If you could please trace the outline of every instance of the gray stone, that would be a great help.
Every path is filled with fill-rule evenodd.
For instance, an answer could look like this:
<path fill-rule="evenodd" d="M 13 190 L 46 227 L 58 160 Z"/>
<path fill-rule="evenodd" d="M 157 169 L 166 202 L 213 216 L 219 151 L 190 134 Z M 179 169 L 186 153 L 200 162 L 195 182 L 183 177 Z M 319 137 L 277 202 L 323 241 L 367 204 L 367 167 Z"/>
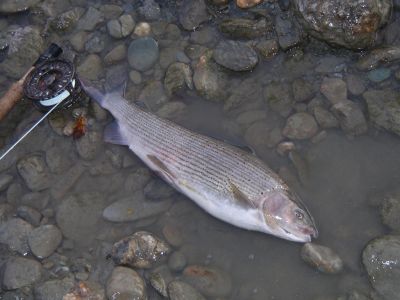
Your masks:
<path fill-rule="evenodd" d="M 300 43 L 302 39 L 301 34 L 299 30 L 293 21 L 293 16 L 290 15 L 286 16 L 282 15 L 278 15 L 275 20 L 275 30 L 277 34 L 278 38 L 279 45 L 283 50 L 287 50 L 296 46 Z"/>
<path fill-rule="evenodd" d="M 75 143 L 77 151 L 81 158 L 85 159 L 86 160 L 93 160 L 97 155 L 103 143 L 102 138 L 102 134 L 98 131 L 93 130 L 89 131 L 83 136 L 79 139 L 75 140 Z"/>
<path fill-rule="evenodd" d="M 75 7 L 75 8 L 68 10 L 57 16 L 50 22 L 50 26 L 56 31 L 62 32 L 66 32 L 72 30 L 75 26 L 80 18 L 81 18 L 85 11 L 86 10 L 80 7 Z"/>
<path fill-rule="evenodd" d="M 383 81 L 387 79 L 391 76 L 391 70 L 388 68 L 377 68 L 379 69 L 375 69 L 368 72 L 367 76 L 370 81 L 378 83 Z"/>
<path fill-rule="evenodd" d="M 72 150 L 71 144 L 70 143 L 61 147 L 57 145 L 46 149 L 46 163 L 52 173 L 62 173 L 66 171 L 72 164 L 71 154 Z"/>
<path fill-rule="evenodd" d="M 132 196 L 127 198 L 123 198 L 118 200 L 110 205 L 104 209 L 103 213 L 103 217 L 107 220 L 113 222 L 128 222 L 140 220 L 154 216 L 155 216 L 167 210 L 171 204 L 171 200 L 157 201 L 146 201 L 142 192 L 143 191 L 138 191 Z"/>
<path fill-rule="evenodd" d="M 267 118 L 266 113 L 265 111 L 259 110 L 249 110 L 251 111 L 246 111 L 237 116 L 236 122 L 240 125 L 248 126 L 258 121 L 261 121 L 266 119 Z"/>
<path fill-rule="evenodd" d="M 158 3 L 153 0 L 144 0 L 142 5 L 138 10 L 139 14 L 144 17 L 145 20 L 150 21 L 155 21 L 160 19 L 161 13 L 161 9 Z"/>
<path fill-rule="evenodd" d="M 73 286 L 75 287 L 69 289 L 62 299 L 65 300 L 106 300 L 105 290 L 102 285 L 96 282 L 92 281 L 88 281 L 85 279 L 82 280 L 77 278 L 75 279 L 81 280 Z M 48 299 L 58 299 L 54 297 Z M 85 298 L 81 299 L 83 294 Z"/>
<path fill-rule="evenodd" d="M 157 179 L 152 180 L 145 186 L 144 191 L 143 191 L 146 198 L 153 200 L 158 200 L 162 199 L 169 198 L 175 194 L 175 190 L 163 180 L 157 178 Z"/>
<path fill-rule="evenodd" d="M 222 20 L 219 26 L 219 30 L 231 38 L 238 39 L 253 39 L 265 36 L 268 32 L 272 31 L 272 22 L 264 18 L 259 19 L 255 20 L 240 18 L 227 18 Z"/>
<path fill-rule="evenodd" d="M 177 280 L 170 283 L 168 287 L 168 291 L 169 297 L 172 300 L 205 300 L 205 298 L 195 289 L 190 285 L 182 281 Z"/>
<path fill-rule="evenodd" d="M 257 43 L 256 48 L 260 55 L 265 58 L 270 58 L 274 56 L 278 53 L 279 49 L 279 46 L 277 40 L 273 39 L 267 39 L 269 40 L 264 40 Z"/>
<path fill-rule="evenodd" d="M 14 208 L 14 207 L 9 204 L 5 203 L 0 203 L 0 225 L 5 222 L 9 220 L 13 216 Z"/>
<path fill-rule="evenodd" d="M 341 272 L 343 268 L 343 262 L 337 254 L 332 250 L 330 248 L 313 243 L 305 243 L 301 251 L 301 257 L 306 263 L 324 273 L 335 274 Z"/>
<path fill-rule="evenodd" d="M 197 30 L 192 32 L 190 35 L 190 41 L 194 44 L 206 45 L 208 44 L 213 45 L 218 39 L 218 34 L 214 27 L 208 26 L 203 26 Z"/>
<path fill-rule="evenodd" d="M 255 151 L 273 147 L 280 142 L 283 138 L 280 132 L 281 130 L 278 128 L 271 128 L 271 126 L 264 121 L 258 121 L 251 125 L 246 131 L 244 137 L 247 143 L 251 148 L 257 150 Z"/>
<path fill-rule="evenodd" d="M 85 170 L 85 167 L 81 164 L 74 164 L 69 170 L 63 173 L 53 185 L 51 188 L 50 192 L 51 196 L 55 199 L 60 199 L 65 196 L 68 191 L 73 187 L 80 177 Z"/>
<path fill-rule="evenodd" d="M 373 124 L 379 128 L 382 128 L 392 132 L 400 136 L 400 112 L 399 93 L 392 89 L 376 90 L 371 90 L 364 92 L 363 97 L 367 104 L 368 112 L 370 120 Z"/>
<path fill-rule="evenodd" d="M 102 13 L 106 19 L 115 19 L 119 17 L 124 11 L 123 7 L 121 5 L 109 4 L 105 4 L 100 7 L 101 14 Z"/>
<path fill-rule="evenodd" d="M 239 107 L 247 102 L 254 102 L 254 101 L 262 98 L 262 88 L 261 84 L 251 78 L 248 78 L 243 80 L 240 84 L 235 84 L 231 87 L 230 92 L 231 94 L 224 104 L 224 111 L 232 110 Z"/>
<path fill-rule="evenodd" d="M 141 37 L 131 42 L 128 49 L 128 58 L 130 66 L 135 69 L 139 71 L 145 71 L 153 67 L 159 57 L 159 51 L 158 44 L 153 38 L 149 37 Z"/>
<path fill-rule="evenodd" d="M 142 77 L 141 73 L 135 70 L 133 70 L 129 72 L 129 77 L 132 82 L 137 85 L 141 84 L 142 82 Z"/>
<path fill-rule="evenodd" d="M 339 126 L 339 123 L 335 116 L 330 112 L 324 108 L 320 106 L 316 106 L 313 110 L 315 119 L 320 126 L 320 127 L 324 129 L 335 128 Z"/>
<path fill-rule="evenodd" d="M 46 189 L 51 186 L 52 182 L 52 178 L 49 171 L 47 166 L 42 156 L 34 154 L 26 157 L 17 162 L 17 168 L 20 175 L 24 180 L 25 184 L 33 191 L 38 191 Z"/>
<path fill-rule="evenodd" d="M 151 176 L 150 172 L 148 168 L 139 168 L 134 171 L 134 172 L 129 174 L 126 178 L 124 184 L 125 191 L 128 193 L 133 193 L 139 190 L 143 190 L 144 186 L 149 182 Z"/>
<path fill-rule="evenodd" d="M 122 44 L 115 46 L 113 49 L 108 52 L 104 58 L 104 63 L 107 65 L 113 65 L 113 64 L 122 60 L 126 58 L 127 53 L 127 49 L 125 45 L 123 44 Z"/>
<path fill-rule="evenodd" d="M 182 246 L 184 242 L 182 231 L 182 229 L 177 225 L 168 223 L 162 228 L 162 232 L 164 237 L 169 244 L 173 246 L 178 248 Z"/>
<path fill-rule="evenodd" d="M 164 85 L 159 81 L 149 81 L 141 92 L 138 98 L 138 100 L 146 104 L 146 106 L 151 109 L 149 110 L 155 111 L 168 101 L 168 97 L 165 92 Z"/>
<path fill-rule="evenodd" d="M 35 287 L 35 299 L 42 300 L 56 300 L 60 299 L 69 300 L 64 298 L 63 298 L 74 286 L 74 280 L 68 277 L 61 279 L 49 280 Z"/>
<path fill-rule="evenodd" d="M 338 103 L 332 106 L 332 111 L 338 120 L 341 127 L 347 134 L 354 135 L 360 135 L 365 133 L 368 129 L 367 123 L 365 117 L 363 113 L 357 104 L 349 100 L 345 100 Z"/>
<path fill-rule="evenodd" d="M 19 183 L 12 183 L 7 190 L 6 193 L 7 202 L 16 206 L 19 205 L 21 197 L 24 192 L 24 190 L 21 184 Z"/>
<path fill-rule="evenodd" d="M 147 300 L 146 286 L 144 281 L 137 272 L 132 269 L 124 267 L 115 267 L 107 283 L 106 292 L 108 299 L 114 299 L 116 295 L 118 298 L 124 299 Z"/>
<path fill-rule="evenodd" d="M 400 231 L 400 220 L 399 216 L 400 212 L 400 197 L 399 199 L 400 193 L 398 192 L 394 193 L 392 193 L 387 195 L 384 200 L 381 210 L 381 215 L 383 223 L 391 229 L 396 231 Z"/>
<path fill-rule="evenodd" d="M 368 274 L 371 284 L 381 297 L 386 300 L 393 300 L 399 298 L 400 290 L 400 235 L 388 235 L 387 236 L 383 236 L 370 241 L 363 251 L 362 256 L 363 264 Z"/>
<path fill-rule="evenodd" d="M 0 177 L 0 192 L 2 192 L 6 190 L 9 186 L 13 180 L 14 179 L 13 176 L 12 176 L 8 174 L 1 174 Z"/>
<path fill-rule="evenodd" d="M 135 22 L 131 15 L 126 14 L 121 16 L 117 19 L 111 20 L 107 23 L 107 29 L 109 34 L 114 38 L 119 39 L 124 38 L 130 35 L 132 32 L 135 26 Z"/>
<path fill-rule="evenodd" d="M 0 34 L 0 40 L 4 40 L 8 46 L 7 58 L 0 65 L 0 69 L 2 73 L 13 78 L 18 79 L 23 76 L 32 64 L 39 56 L 45 48 L 45 43 L 38 28 L 29 26 L 23 27 L 17 26 L 10 26 L 9 28 Z"/>
<path fill-rule="evenodd" d="M 347 88 L 346 84 L 342 79 L 338 78 L 336 78 L 324 77 L 324 78 L 321 84 L 320 90 L 323 95 L 333 104 L 339 103 L 339 102 L 347 100 Z"/>
<path fill-rule="evenodd" d="M 302 102 L 310 100 L 314 97 L 314 91 L 312 85 L 303 79 L 302 78 L 298 78 L 293 81 L 292 86 L 293 93 L 294 99 L 297 102 Z"/>
<path fill-rule="evenodd" d="M 106 80 L 105 89 L 108 90 L 112 91 L 117 89 L 125 84 L 125 83 L 128 79 L 128 67 L 127 65 L 122 63 L 123 64 L 114 65 L 109 67 L 106 72 Z"/>
<path fill-rule="evenodd" d="M 183 2 L 178 12 L 179 20 L 184 29 L 191 31 L 196 29 L 200 24 L 208 20 L 209 17 L 207 12 L 207 8 L 203 0 L 188 0 Z"/>
<path fill-rule="evenodd" d="M 182 63 L 178 62 L 170 65 L 166 73 L 164 81 L 164 86 L 168 95 L 171 95 L 187 87 L 190 89 L 193 89 L 193 80 L 192 78 L 193 74 L 191 69 L 189 65 Z"/>
<path fill-rule="evenodd" d="M 391 15 L 392 5 L 392 1 L 387 0 L 383 1 L 348 1 L 344 2 L 337 0 L 333 1 L 323 0 L 293 0 L 294 8 L 304 28 L 310 35 L 336 46 L 343 46 L 352 49 L 361 49 L 372 46 L 376 43 L 377 30 L 387 22 Z"/>
<path fill-rule="evenodd" d="M 11 290 L 19 288 L 30 285 L 36 282 L 41 278 L 42 274 L 42 267 L 40 263 L 34 260 L 26 258 L 19 257 L 9 259 L 5 265 L 4 273 L 3 278 L 3 287 L 7 290 Z"/>
<path fill-rule="evenodd" d="M 175 251 L 169 256 L 168 261 L 168 266 L 172 271 L 176 272 L 180 272 L 186 267 L 187 263 L 187 259 L 185 255 L 181 252 L 179 251 Z"/>
<path fill-rule="evenodd" d="M 288 118 L 285 126 L 282 132 L 283 135 L 289 138 L 294 139 L 308 139 L 312 137 L 316 134 L 318 130 L 318 126 L 314 118 L 309 114 L 304 112 L 300 112 L 292 115 Z"/>
<path fill-rule="evenodd" d="M 258 62 L 258 58 L 257 54 L 251 47 L 246 44 L 242 42 L 236 41 L 220 41 L 217 46 L 213 53 L 213 57 L 217 63 L 231 70 L 236 71 L 247 71 L 252 70 L 256 66 Z"/>
<path fill-rule="evenodd" d="M 168 285 L 173 279 L 173 277 L 170 271 L 166 265 L 162 265 L 152 270 L 149 275 L 149 280 L 152 287 L 160 294 L 165 297 L 168 297 L 168 294 L 167 289 Z"/>
<path fill-rule="evenodd" d="M 90 54 L 79 64 L 77 68 L 77 72 L 81 78 L 82 78 L 90 80 L 97 80 L 102 76 L 103 72 L 102 64 L 101 59 L 98 55 L 94 54 Z"/>
<path fill-rule="evenodd" d="M 272 110 L 278 113 L 284 117 L 288 117 L 292 110 L 293 97 L 291 87 L 290 85 L 283 83 L 279 83 L 273 82 L 266 86 L 263 92 L 264 99 Z"/>
<path fill-rule="evenodd" d="M 85 49 L 87 53 L 92 53 L 90 54 L 97 53 L 101 53 L 104 49 L 106 45 L 105 42 L 104 37 L 105 36 L 97 32 L 93 33 L 86 42 L 85 45 Z"/>
<path fill-rule="evenodd" d="M 22 12 L 28 10 L 34 6 L 40 3 L 41 0 L 21 0 L 17 1 L 13 0 L 2 0 L 0 4 L 0 13 L 6 14 Z"/>
<path fill-rule="evenodd" d="M 366 55 L 361 58 L 357 63 L 357 68 L 362 71 L 371 70 L 376 68 L 382 64 L 386 63 L 390 64 L 399 60 L 400 58 L 400 46 L 393 46 L 391 47 L 386 47 L 375 49 L 371 51 Z"/>
<path fill-rule="evenodd" d="M 352 74 L 348 74 L 346 77 L 346 81 L 348 90 L 351 94 L 356 95 L 361 95 L 365 90 L 365 82 L 358 76 Z"/>
<path fill-rule="evenodd" d="M 102 218 L 102 212 L 105 205 L 105 201 L 101 194 L 93 193 L 85 193 L 75 196 L 70 196 L 63 200 L 56 210 L 56 221 L 64 236 L 69 239 L 76 241 L 83 242 L 83 240 L 88 243 L 94 238 L 93 234 L 97 230 Z"/>
<path fill-rule="evenodd" d="M 225 272 L 221 270 L 214 267 L 209 266 L 193 265 L 189 265 L 183 272 L 183 280 L 191 285 L 200 291 L 204 295 L 208 297 L 226 297 L 230 294 L 232 287 L 232 283 L 229 275 Z"/>
<path fill-rule="evenodd" d="M 156 114 L 161 117 L 166 119 L 175 120 L 180 117 L 183 116 L 186 110 L 187 105 L 185 103 L 178 101 L 172 101 L 165 103 L 161 108 L 157 110 Z"/>
<path fill-rule="evenodd" d="M 29 234 L 28 239 L 29 246 L 32 252 L 37 258 L 42 259 L 47 257 L 51 255 L 58 247 L 62 240 L 62 234 L 60 230 L 56 226 L 52 225 L 43 225 L 37 228 L 36 228 Z"/>
<path fill-rule="evenodd" d="M 17 216 L 26 221 L 32 225 L 36 227 L 37 226 L 39 226 L 42 216 L 41 215 L 37 210 L 28 206 L 19 206 L 17 209 Z"/>
<path fill-rule="evenodd" d="M 104 22 L 104 15 L 98 10 L 92 6 L 89 6 L 89 7 L 83 17 L 79 20 L 78 25 L 78 29 L 88 31 L 92 31 L 100 24 Z"/>

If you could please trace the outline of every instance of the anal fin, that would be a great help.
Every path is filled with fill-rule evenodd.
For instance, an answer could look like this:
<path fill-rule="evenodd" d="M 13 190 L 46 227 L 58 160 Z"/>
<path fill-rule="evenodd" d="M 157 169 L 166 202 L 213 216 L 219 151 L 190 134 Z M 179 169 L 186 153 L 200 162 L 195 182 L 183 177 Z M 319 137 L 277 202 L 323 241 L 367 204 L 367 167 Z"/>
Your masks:
<path fill-rule="evenodd" d="M 126 138 L 122 135 L 120 127 L 116 121 L 113 121 L 105 127 L 104 132 L 104 141 L 110 143 L 120 145 L 129 145 L 129 144 Z"/>

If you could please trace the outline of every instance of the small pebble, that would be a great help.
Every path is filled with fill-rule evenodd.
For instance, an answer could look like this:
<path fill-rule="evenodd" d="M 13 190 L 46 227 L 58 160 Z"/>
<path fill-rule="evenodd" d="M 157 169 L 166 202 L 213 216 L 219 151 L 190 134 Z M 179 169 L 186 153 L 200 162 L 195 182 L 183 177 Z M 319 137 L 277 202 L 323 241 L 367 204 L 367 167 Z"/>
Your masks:
<path fill-rule="evenodd" d="M 381 82 L 387 79 L 391 76 L 391 70 L 387 68 L 377 68 L 379 69 L 370 70 L 372 71 L 368 72 L 368 79 L 374 82 Z"/>
<path fill-rule="evenodd" d="M 178 251 L 174 251 L 169 257 L 168 261 L 168 265 L 171 270 L 175 272 L 179 272 L 183 270 L 187 264 L 187 260 L 185 256 L 182 252 Z"/>
<path fill-rule="evenodd" d="M 343 262 L 339 256 L 329 248 L 327 247 L 312 243 L 305 243 L 301 251 L 301 257 L 306 263 L 324 273 L 331 274 L 336 274 L 342 271 L 343 267 Z"/>

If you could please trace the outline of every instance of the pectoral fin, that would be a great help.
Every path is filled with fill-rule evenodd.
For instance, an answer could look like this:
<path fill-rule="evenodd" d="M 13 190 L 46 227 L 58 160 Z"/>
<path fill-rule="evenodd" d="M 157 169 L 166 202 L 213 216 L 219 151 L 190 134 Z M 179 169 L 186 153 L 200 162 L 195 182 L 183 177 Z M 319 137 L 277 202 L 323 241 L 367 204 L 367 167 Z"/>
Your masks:
<path fill-rule="evenodd" d="M 237 202 L 238 204 L 246 207 L 250 207 L 255 208 L 255 206 L 253 202 L 233 183 L 231 181 L 230 184 L 231 190 L 234 196 L 234 198 Z"/>
<path fill-rule="evenodd" d="M 154 155 L 147 155 L 147 156 L 151 162 L 159 168 L 161 175 L 165 177 L 166 179 L 171 181 L 173 182 L 176 178 L 176 177 L 164 163 Z"/>

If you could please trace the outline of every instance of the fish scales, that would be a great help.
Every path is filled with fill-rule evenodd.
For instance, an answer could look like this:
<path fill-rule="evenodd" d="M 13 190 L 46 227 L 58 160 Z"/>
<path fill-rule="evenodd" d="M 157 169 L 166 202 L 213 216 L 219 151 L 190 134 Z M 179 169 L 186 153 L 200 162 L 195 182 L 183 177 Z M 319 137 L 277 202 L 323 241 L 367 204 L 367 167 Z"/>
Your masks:
<path fill-rule="evenodd" d="M 311 216 L 296 194 L 292 192 L 282 180 L 257 157 L 225 143 L 188 130 L 170 121 L 163 119 L 115 94 L 104 95 L 95 89 L 83 85 L 87 92 L 115 117 L 118 126 L 112 125 L 106 132 L 105 139 L 113 143 L 126 145 L 151 168 L 157 172 L 169 183 L 194 201 L 201 207 L 213 216 L 239 227 L 268 233 L 286 239 L 299 242 L 308 242 L 313 237 L 317 237 L 318 232 Z"/>

